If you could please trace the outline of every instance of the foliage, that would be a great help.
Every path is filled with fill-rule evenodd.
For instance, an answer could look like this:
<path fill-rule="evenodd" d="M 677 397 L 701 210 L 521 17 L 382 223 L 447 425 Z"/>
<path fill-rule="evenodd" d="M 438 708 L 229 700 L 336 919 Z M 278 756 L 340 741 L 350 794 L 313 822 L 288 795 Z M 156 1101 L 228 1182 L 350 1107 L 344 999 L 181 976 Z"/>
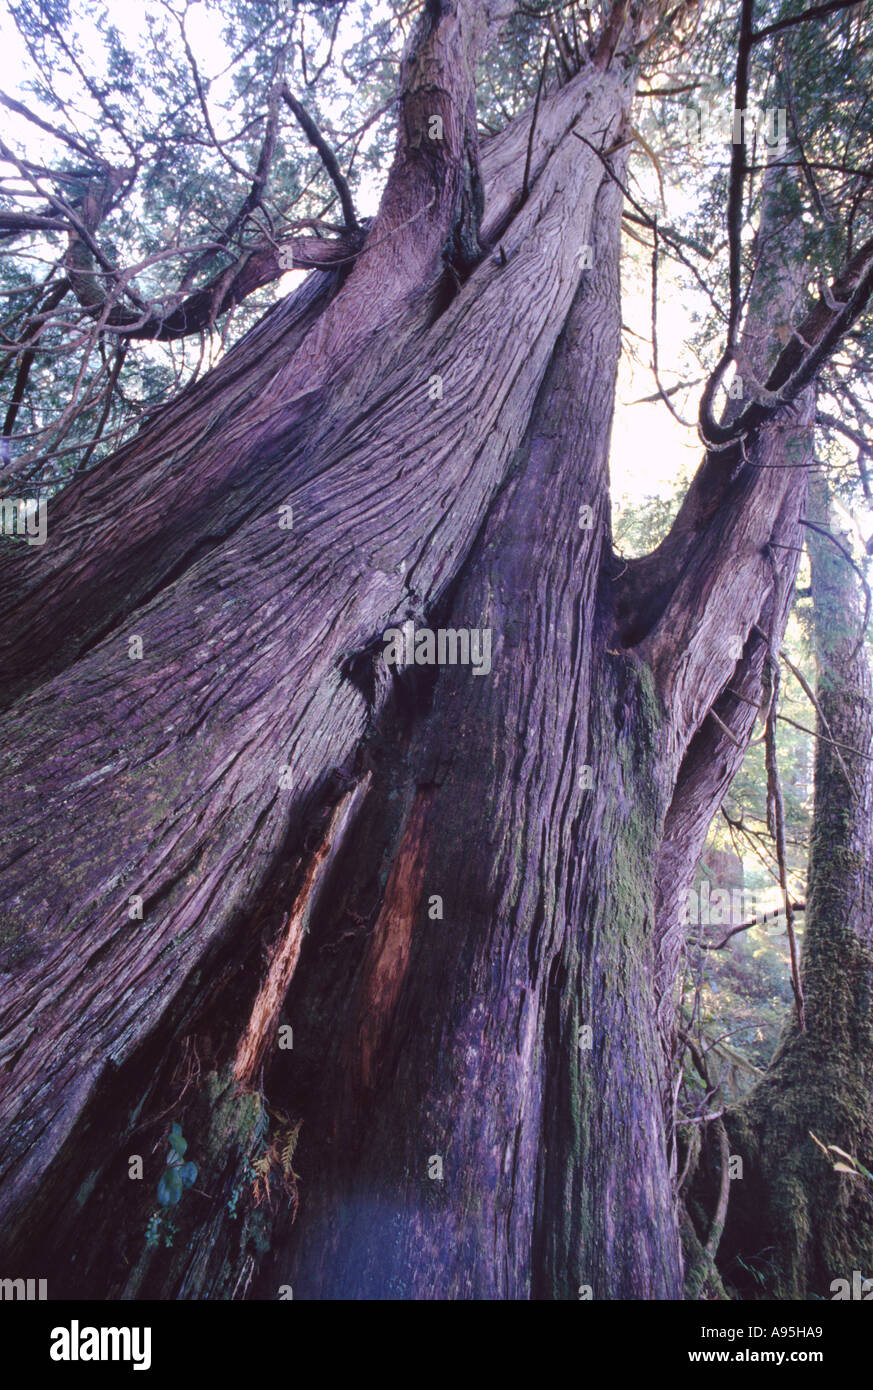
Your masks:
<path fill-rule="evenodd" d="M 271 1141 L 251 1164 L 253 1201 L 256 1207 L 266 1203 L 272 1210 L 273 1202 L 273 1186 L 277 1186 L 289 1201 L 292 1222 L 296 1216 L 299 1200 L 298 1186 L 299 1176 L 294 1170 L 293 1161 L 298 1142 L 302 1121 L 293 1122 L 281 1112 L 275 1112 L 279 1127 Z"/>
<path fill-rule="evenodd" d="M 177 1228 L 167 1209 L 177 1206 L 185 1190 L 193 1185 L 197 1177 L 198 1169 L 193 1162 L 184 1160 L 188 1146 L 179 1124 L 173 1121 L 170 1129 L 168 1150 L 165 1161 L 165 1167 L 157 1184 L 157 1200 L 160 1208 L 151 1214 L 146 1230 L 146 1245 L 154 1250 L 162 1241 L 166 1248 L 172 1247 Z"/>
<path fill-rule="evenodd" d="M 187 339 L 145 343 L 110 325 L 112 313 L 165 315 L 217 276 L 241 265 L 257 247 L 279 243 L 301 227 L 322 235 L 333 226 L 338 198 L 318 156 L 294 121 L 278 118 L 278 85 L 287 81 L 337 152 L 353 191 L 384 171 L 391 133 L 389 114 L 397 56 L 408 21 L 396 25 L 369 5 L 286 4 L 283 0 L 146 1 L 138 7 L 29 0 L 8 6 L 27 65 L 0 153 L 0 210 L 31 218 L 30 230 L 0 229 L 0 295 L 8 301 L 2 329 L 9 347 L 0 365 L 12 389 L 3 428 L 6 471 L 51 488 L 118 445 L 156 405 L 200 374 L 275 301 L 281 281 L 255 293 Z M 99 318 L 83 293 L 73 294 L 72 260 L 83 256 L 97 296 L 108 296 Z M 87 247 L 76 229 L 86 227 Z"/>
<path fill-rule="evenodd" d="M 169 1142 L 170 1146 L 166 1159 L 166 1166 L 159 1180 L 157 1191 L 158 1203 L 163 1206 L 171 1206 L 177 1204 L 180 1200 L 185 1188 L 192 1186 L 197 1176 L 197 1167 L 192 1161 L 185 1162 L 184 1158 L 188 1145 L 177 1122 L 174 1122 L 171 1127 Z"/>

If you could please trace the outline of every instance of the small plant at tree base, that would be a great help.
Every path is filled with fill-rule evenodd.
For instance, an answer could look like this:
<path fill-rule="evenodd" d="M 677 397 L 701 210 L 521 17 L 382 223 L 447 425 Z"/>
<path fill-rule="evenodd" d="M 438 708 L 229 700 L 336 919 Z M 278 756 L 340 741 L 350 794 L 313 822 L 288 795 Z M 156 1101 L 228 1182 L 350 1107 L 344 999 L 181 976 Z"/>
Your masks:
<path fill-rule="evenodd" d="M 184 1162 L 184 1156 L 188 1146 L 178 1123 L 174 1122 L 171 1128 L 169 1140 L 170 1146 L 166 1161 L 167 1165 L 159 1180 L 157 1192 L 158 1201 L 161 1206 L 172 1206 L 178 1203 L 186 1187 L 192 1186 L 197 1176 L 198 1169 L 194 1162 Z"/>
<path fill-rule="evenodd" d="M 157 1211 L 152 1214 L 146 1230 L 146 1245 L 155 1250 L 160 1244 L 162 1235 L 165 1248 L 172 1248 L 174 1237 L 177 1229 L 171 1217 L 163 1212 Z"/>
<path fill-rule="evenodd" d="M 776 1275 L 776 1268 L 773 1255 L 774 1246 L 768 1246 L 750 1255 L 747 1260 L 738 1255 L 735 1262 L 750 1276 L 757 1288 L 763 1292 L 773 1285 Z"/>
<path fill-rule="evenodd" d="M 233 1188 L 226 1205 L 229 1218 L 233 1220 L 237 1218 L 238 1214 L 238 1205 L 243 1189 L 242 1184 L 237 1184 Z"/>

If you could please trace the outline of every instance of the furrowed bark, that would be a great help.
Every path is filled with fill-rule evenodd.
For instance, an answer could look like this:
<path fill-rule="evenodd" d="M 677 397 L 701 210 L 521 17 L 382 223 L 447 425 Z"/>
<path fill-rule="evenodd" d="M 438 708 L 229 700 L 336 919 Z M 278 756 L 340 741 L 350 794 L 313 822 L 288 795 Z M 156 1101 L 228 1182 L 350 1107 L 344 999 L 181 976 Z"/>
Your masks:
<path fill-rule="evenodd" d="M 335 964 L 331 935 L 288 1001 L 308 1041 L 301 1086 L 286 1090 L 285 1107 L 306 1115 L 307 1143 L 329 1159 L 310 1184 L 307 1224 L 296 1229 L 293 1249 L 265 1271 L 261 1290 L 290 1282 L 297 1297 L 577 1298 L 580 1283 L 592 1283 L 596 1297 L 670 1297 L 680 1289 L 674 1212 L 658 1198 L 667 1183 L 666 1150 L 658 1092 L 661 1051 L 645 1021 L 652 1009 L 651 894 L 644 861 L 650 825 L 626 824 L 627 801 L 639 791 L 631 769 L 640 750 L 651 756 L 653 708 L 645 706 L 645 678 L 631 658 L 603 656 L 604 615 L 598 611 L 598 581 L 608 548 L 607 451 L 620 326 L 617 263 L 620 193 L 604 180 L 598 197 L 593 270 L 586 276 L 546 379 L 511 482 L 490 514 L 442 623 L 455 627 L 492 626 L 497 643 L 491 678 L 476 680 L 469 669 L 443 672 L 426 716 L 403 753 L 406 814 L 392 871 L 382 910 L 369 944 L 349 944 L 359 983 L 346 1031 L 334 1038 L 342 1004 L 327 983 L 350 976 Z M 638 1099 L 630 1113 L 620 1098 L 630 1083 Z M 595 1038 L 590 1053 L 578 1031 L 590 1022 Z M 592 529 L 579 527 L 580 507 L 592 507 Z M 442 900 L 443 918 L 428 918 L 434 893 Z M 581 417 L 574 404 L 580 390 L 593 407 Z M 622 749 L 623 771 L 616 782 L 615 740 Z M 593 763 L 592 789 L 578 770 Z"/>
<path fill-rule="evenodd" d="M 255 510 L 268 509 L 279 488 L 281 459 L 266 452 L 250 454 L 235 434 L 237 420 L 257 420 L 259 397 L 276 370 L 276 363 L 294 351 L 338 288 L 340 271 L 328 276 L 311 275 L 297 292 L 279 304 L 235 346 L 210 373 L 164 408 L 116 453 L 67 486 L 48 506 L 49 544 L 42 548 L 4 547 L 0 556 L 0 591 L 5 602 L 0 627 L 0 709 L 66 667 L 164 585 L 235 530 Z"/>
<path fill-rule="evenodd" d="M 66 1143 L 110 1066 L 120 1067 L 163 1027 L 179 988 L 252 912 L 261 883 L 329 790 L 334 769 L 350 770 L 370 714 L 350 672 L 388 625 L 431 609 L 453 581 L 512 462 L 580 276 L 578 248 L 589 240 L 600 165 L 568 141 L 556 151 L 506 241 L 511 275 L 491 259 L 480 264 L 445 312 L 368 399 L 365 416 L 344 415 L 341 389 L 308 442 L 301 483 L 280 498 L 294 509 L 293 541 L 271 516 L 251 516 L 137 613 L 135 626 L 112 634 L 6 714 L 13 785 L 25 788 L 5 809 L 3 834 L 14 984 L 6 993 L 2 1055 L 16 1074 L 2 1104 L 17 1120 L 6 1130 L 5 1197 L 15 1209 Z M 627 79 L 610 75 L 577 82 L 579 106 L 593 130 L 629 100 Z M 144 925 L 131 927 L 126 908 L 131 894 L 144 899 Z M 47 1078 L 44 1051 L 63 1039 L 64 1058 Z M 434 372 L 446 383 L 442 401 L 429 404 L 425 387 Z M 17 783 L 36 741 L 41 746 L 40 767 Z M 128 660 L 128 636 L 142 639 L 143 661 Z M 512 321 L 514 332 L 496 337 L 487 325 Z M 30 840 L 41 869 L 27 864 Z M 107 792 L 116 814 L 104 817 Z"/>
<path fill-rule="evenodd" d="M 683 1272 L 670 1170 L 669 1048 L 655 1022 L 673 984 L 659 924 L 656 866 L 677 781 L 732 679 L 757 680 L 753 624 L 781 617 L 795 562 L 772 544 L 797 532 L 797 476 L 771 467 L 779 438 L 770 424 L 713 503 L 696 552 L 685 529 L 672 582 L 623 588 L 609 542 L 607 456 L 621 318 L 617 295 L 621 194 L 595 151 L 604 131 L 623 133 L 634 75 L 611 50 L 540 104 L 534 141 L 523 118 L 487 149 L 479 176 L 472 107 L 474 58 L 497 9 L 431 3 L 405 56 L 398 151 L 381 209 L 352 272 L 287 328 L 279 309 L 170 416 L 155 421 L 140 493 L 135 446 L 94 472 L 106 536 L 85 539 L 85 480 L 67 516 L 84 541 L 81 561 L 28 570 L 17 621 L 42 592 L 47 613 L 27 679 L 10 689 L 0 773 L 0 858 L 7 905 L 0 1043 L 0 1211 L 7 1263 L 51 1259 L 59 1290 L 114 1297 L 272 1297 L 289 1282 L 296 1297 L 579 1297 L 679 1297 Z M 126 1177 L 129 1154 L 158 1151 L 171 1116 L 181 1123 L 202 1176 L 177 1209 L 173 1245 L 145 1241 L 158 1172 L 139 1187 Z M 385 673 L 383 633 L 405 623 L 493 632 L 492 672 L 477 677 L 469 665 Z M 122 502 L 132 498 L 144 549 L 123 555 Z M 56 656 L 58 595 L 74 635 Z M 432 151 L 422 121 L 440 114 L 445 142 Z M 79 610 L 108 589 L 97 627 Z M 188 407 L 200 416 L 171 466 Z M 7 623 L 2 640 L 25 652 L 24 632 Z M 272 1045 L 282 1022 L 293 1027 L 293 1049 Z M 749 639 L 740 672 L 728 635 Z M 170 562 L 156 555 L 167 521 Z M 491 201 L 480 224 L 479 177 Z M 213 417 L 221 441 L 201 437 Z"/>
<path fill-rule="evenodd" d="M 443 277 L 448 273 L 453 241 L 467 248 L 469 271 L 482 194 L 477 161 L 473 73 L 477 53 L 510 8 L 503 0 L 431 0 L 410 40 L 402 65 L 397 150 L 379 212 L 349 274 L 318 278 L 299 292 L 299 311 L 289 304 L 276 311 L 279 322 L 287 315 L 298 331 L 273 343 L 257 328 L 222 363 L 220 409 L 209 410 L 217 382 L 201 383 L 201 410 L 169 408 L 144 439 L 138 438 L 63 494 L 48 512 L 53 543 L 48 554 L 0 556 L 0 583 L 8 599 L 0 625 L 1 702 L 8 702 L 73 659 L 237 529 L 246 517 L 279 505 L 290 474 L 319 470 L 316 437 L 331 414 L 343 421 L 373 407 L 372 387 L 403 354 L 410 331 L 426 324 Z M 243 395 L 223 388 L 243 368 Z M 249 372 L 255 349 L 259 366 Z"/>

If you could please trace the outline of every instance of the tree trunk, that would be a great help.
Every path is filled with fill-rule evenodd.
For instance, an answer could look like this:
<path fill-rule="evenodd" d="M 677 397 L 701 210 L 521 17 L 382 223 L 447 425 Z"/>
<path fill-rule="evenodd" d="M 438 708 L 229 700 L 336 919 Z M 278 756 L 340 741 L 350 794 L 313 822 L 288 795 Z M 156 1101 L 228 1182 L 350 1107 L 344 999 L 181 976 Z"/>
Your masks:
<path fill-rule="evenodd" d="M 276 309 L 199 387 L 66 493 L 50 515 L 45 561 L 10 555 L 0 643 L 15 672 L 6 682 L 0 856 L 6 900 L 0 1215 L 9 1267 L 55 1271 L 53 1295 L 185 1297 L 365 1297 L 678 1298 L 683 1289 L 672 1159 L 671 1016 L 680 926 L 663 888 L 672 845 L 705 833 L 713 787 L 728 779 L 750 732 L 767 642 L 780 641 L 796 566 L 806 472 L 779 467 L 788 433 L 808 427 L 808 404 L 789 408 L 745 445 L 707 456 L 670 537 L 654 556 L 625 568 L 610 548 L 607 459 L 619 338 L 620 147 L 635 76 L 622 47 L 634 33 L 619 4 L 611 41 L 566 84 L 477 152 L 472 86 L 476 52 L 500 8 L 431 0 L 405 58 L 398 151 L 380 212 L 354 269 Z M 491 629 L 492 670 L 385 667 L 382 633 L 411 620 L 419 628 Z M 179 1122 L 200 1176 L 167 1218 L 155 1196 L 169 1121 Z M 425 131 L 436 102 L 446 139 L 431 149 Z M 128 1177 L 134 1154 L 145 1158 L 145 1182 Z M 707 798 L 689 795 L 706 766 Z M 157 1212 L 158 1245 L 144 1239 Z"/>
<path fill-rule="evenodd" d="M 856 579 L 839 546 L 812 529 L 807 536 L 811 562 L 818 705 L 814 811 L 801 968 L 806 1028 L 793 1017 L 765 1079 L 744 1103 L 726 1117 L 732 1152 L 743 1158 L 743 1181 L 733 1183 L 721 1262 L 741 1289 L 744 1272 L 736 1257 L 767 1275 L 768 1296 L 790 1299 L 833 1296 L 834 1280 L 844 1279 L 851 1288 L 854 1270 L 867 1279 L 873 1269 L 873 1182 L 836 1171 L 811 1138 L 811 1132 L 825 1145 L 835 1144 L 870 1167 L 873 1156 L 873 752 L 873 684 Z M 842 527 L 821 476 L 812 490 L 810 520 L 839 538 Z"/>

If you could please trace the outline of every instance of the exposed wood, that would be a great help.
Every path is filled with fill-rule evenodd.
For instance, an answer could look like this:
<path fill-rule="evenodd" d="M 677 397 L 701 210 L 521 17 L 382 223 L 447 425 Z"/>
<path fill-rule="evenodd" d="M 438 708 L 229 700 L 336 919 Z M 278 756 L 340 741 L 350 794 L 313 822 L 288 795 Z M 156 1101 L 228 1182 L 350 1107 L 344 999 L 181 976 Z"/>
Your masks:
<path fill-rule="evenodd" d="M 234 1066 L 234 1075 L 239 1085 L 252 1087 L 261 1069 L 268 1047 L 272 1044 L 278 1017 L 299 959 L 304 934 L 317 907 L 325 881 L 346 833 L 369 787 L 371 778 L 368 774 L 359 785 L 342 798 L 332 816 L 324 839 L 312 858 L 293 906 L 285 919 L 260 991 L 254 1003 L 246 1031 L 238 1046 Z"/>

